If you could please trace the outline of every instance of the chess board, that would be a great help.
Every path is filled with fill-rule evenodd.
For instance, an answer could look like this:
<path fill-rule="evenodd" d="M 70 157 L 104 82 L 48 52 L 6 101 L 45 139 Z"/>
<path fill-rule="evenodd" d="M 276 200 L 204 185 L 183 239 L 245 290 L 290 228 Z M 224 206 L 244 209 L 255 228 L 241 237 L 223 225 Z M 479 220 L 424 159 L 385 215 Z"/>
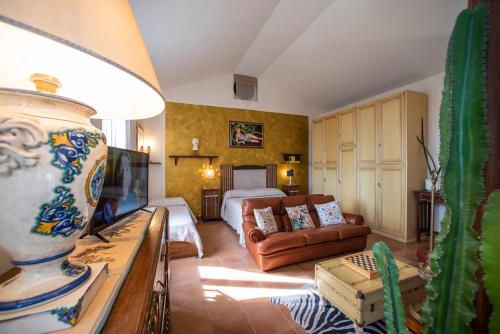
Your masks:
<path fill-rule="evenodd" d="M 379 277 L 379 274 L 376 267 L 376 259 L 372 256 L 368 254 L 364 253 L 359 253 L 361 254 L 356 254 L 342 258 L 342 263 L 346 266 L 360 274 L 369 279 L 373 279 Z"/>

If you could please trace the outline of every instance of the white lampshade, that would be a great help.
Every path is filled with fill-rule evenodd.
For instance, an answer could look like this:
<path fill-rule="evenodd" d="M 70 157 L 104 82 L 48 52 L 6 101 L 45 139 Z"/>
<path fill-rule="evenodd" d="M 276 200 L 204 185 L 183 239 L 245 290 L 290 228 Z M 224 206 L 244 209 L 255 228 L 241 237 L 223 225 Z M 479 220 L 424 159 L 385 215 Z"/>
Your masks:
<path fill-rule="evenodd" d="M 93 107 L 97 112 L 94 118 L 111 119 L 138 119 L 152 117 L 164 111 L 165 103 L 160 87 L 129 2 L 124 0 L 0 0 L 0 87 L 13 89 L 34 90 L 34 84 L 29 80 L 32 74 L 41 73 L 57 78 L 62 86 L 57 91 L 57 95 L 80 101 Z"/>

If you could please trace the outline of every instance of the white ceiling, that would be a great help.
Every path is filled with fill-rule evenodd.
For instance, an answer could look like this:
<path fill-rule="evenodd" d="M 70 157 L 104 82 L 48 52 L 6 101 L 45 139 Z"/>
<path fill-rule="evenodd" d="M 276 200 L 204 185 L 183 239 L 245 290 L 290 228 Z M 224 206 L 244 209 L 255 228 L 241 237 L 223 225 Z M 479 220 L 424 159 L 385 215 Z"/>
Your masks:
<path fill-rule="evenodd" d="M 298 104 L 311 106 L 302 114 L 315 114 L 333 109 L 443 71 L 447 43 L 455 19 L 460 10 L 466 7 L 466 0 L 245 0 L 131 0 L 132 4 L 161 85 L 168 100 L 176 100 L 177 92 L 181 91 L 184 99 L 191 94 L 194 104 L 197 100 L 197 92 L 203 89 L 202 81 L 210 85 L 213 104 L 224 105 L 231 89 L 230 82 L 220 87 L 220 104 L 213 83 L 236 73 L 259 77 L 259 96 L 270 102 L 271 86 L 279 86 L 280 96 L 294 96 Z M 277 102 L 273 100 L 273 108 L 278 108 Z"/>

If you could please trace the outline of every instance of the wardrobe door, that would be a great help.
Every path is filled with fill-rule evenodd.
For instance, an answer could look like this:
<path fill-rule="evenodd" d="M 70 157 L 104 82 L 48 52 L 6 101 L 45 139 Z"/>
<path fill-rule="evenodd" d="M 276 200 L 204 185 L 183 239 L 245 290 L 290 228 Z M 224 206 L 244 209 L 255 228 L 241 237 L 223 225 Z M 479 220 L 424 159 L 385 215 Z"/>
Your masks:
<path fill-rule="evenodd" d="M 360 165 L 375 164 L 377 159 L 377 119 L 376 115 L 377 103 L 371 103 L 357 108 L 357 137 L 358 161 Z"/>
<path fill-rule="evenodd" d="M 401 166 L 381 166 L 379 170 L 380 174 L 379 186 L 380 201 L 379 230 L 389 235 L 399 238 L 404 238 L 404 224 L 406 224 L 406 220 L 404 216 L 404 207 L 405 203 L 404 188 L 404 168 Z"/>
<path fill-rule="evenodd" d="M 342 212 L 353 213 L 357 213 L 356 182 L 356 154 L 354 147 L 341 147 L 339 150 L 340 160 L 339 181 L 339 199 L 341 203 Z"/>
<path fill-rule="evenodd" d="M 312 164 L 323 164 L 323 155 L 324 151 L 323 142 L 323 120 L 319 120 L 317 121 L 313 121 L 312 126 Z"/>
<path fill-rule="evenodd" d="M 325 119 L 324 131 L 325 147 L 325 154 L 326 164 L 332 165 L 337 163 L 337 155 L 338 133 L 338 127 L 337 116 L 335 115 Z"/>
<path fill-rule="evenodd" d="M 340 145 L 344 146 L 355 145 L 356 127 L 355 120 L 356 122 L 355 113 L 355 108 L 349 109 L 338 113 L 339 117 L 339 123 Z"/>
<path fill-rule="evenodd" d="M 332 166 L 326 166 L 325 171 L 325 185 L 324 194 L 329 195 L 333 195 L 336 200 L 337 200 L 337 187 L 338 181 L 337 172 L 337 168 Z"/>
<path fill-rule="evenodd" d="M 313 194 L 323 194 L 324 190 L 324 184 L 323 167 L 321 166 L 314 166 L 313 164 L 312 171 L 312 189 L 311 189 Z"/>
<path fill-rule="evenodd" d="M 380 134 L 379 138 L 380 142 L 380 163 L 403 163 L 403 130 L 404 132 L 403 123 L 403 94 L 399 94 L 380 101 Z"/>
<path fill-rule="evenodd" d="M 376 206 L 377 200 L 377 179 L 376 166 L 370 167 L 360 167 L 358 170 L 358 196 L 359 214 L 364 217 L 365 224 L 375 229 L 378 229 L 378 223 Z"/>

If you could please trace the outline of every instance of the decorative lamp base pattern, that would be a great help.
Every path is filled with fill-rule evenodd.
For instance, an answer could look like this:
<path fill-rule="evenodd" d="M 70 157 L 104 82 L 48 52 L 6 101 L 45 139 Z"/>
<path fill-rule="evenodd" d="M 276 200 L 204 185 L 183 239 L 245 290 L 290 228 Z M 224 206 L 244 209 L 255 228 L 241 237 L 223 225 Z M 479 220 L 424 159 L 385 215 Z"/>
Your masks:
<path fill-rule="evenodd" d="M 5 195 L 0 203 L 0 243 L 12 260 L 13 264 L 21 268 L 21 272 L 7 284 L 0 287 L 0 312 L 8 312 L 30 307 L 61 297 L 83 284 L 91 275 L 90 266 L 68 263 L 67 256 L 74 248 L 75 242 L 85 229 L 101 193 L 105 173 L 107 148 L 105 138 L 101 131 L 91 125 L 89 117 L 96 113 L 92 108 L 79 102 L 56 96 L 30 91 L 0 89 L 0 188 Z M 71 321 L 68 317 L 77 310 L 61 310 L 60 315 Z"/>

